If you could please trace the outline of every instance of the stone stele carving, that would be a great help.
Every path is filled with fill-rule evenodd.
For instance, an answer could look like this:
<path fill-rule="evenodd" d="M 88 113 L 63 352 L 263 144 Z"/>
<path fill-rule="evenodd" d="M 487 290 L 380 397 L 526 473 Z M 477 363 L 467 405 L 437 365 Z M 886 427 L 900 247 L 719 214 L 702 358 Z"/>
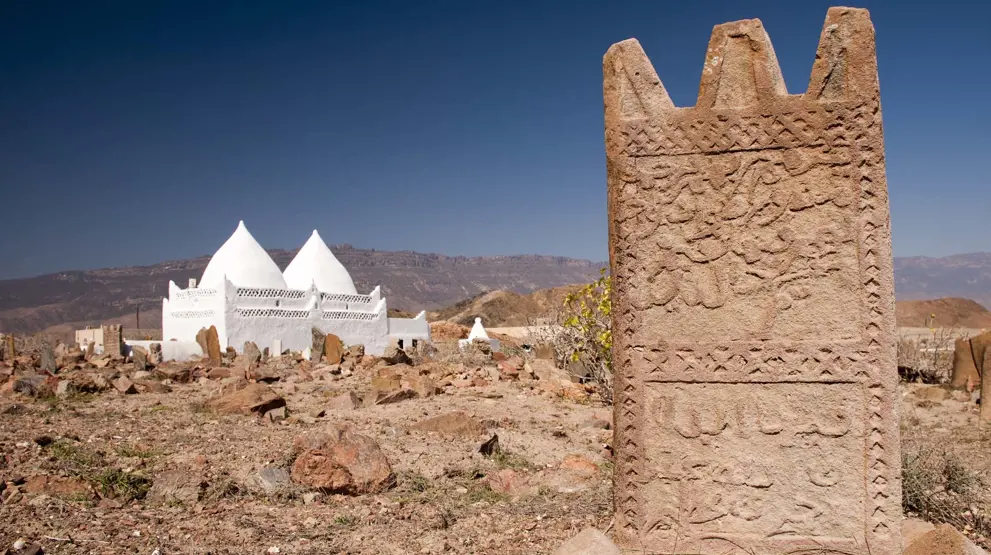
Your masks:
<path fill-rule="evenodd" d="M 807 93 L 788 94 L 768 35 L 758 19 L 716 25 L 708 47 L 696 106 L 676 108 L 637 40 L 614 44 L 604 57 L 604 83 L 616 395 L 615 422 L 617 538 L 623 547 L 650 553 L 891 555 L 900 552 L 900 453 L 897 409 L 892 260 L 874 32 L 867 10 L 834 7 L 827 13 Z"/>

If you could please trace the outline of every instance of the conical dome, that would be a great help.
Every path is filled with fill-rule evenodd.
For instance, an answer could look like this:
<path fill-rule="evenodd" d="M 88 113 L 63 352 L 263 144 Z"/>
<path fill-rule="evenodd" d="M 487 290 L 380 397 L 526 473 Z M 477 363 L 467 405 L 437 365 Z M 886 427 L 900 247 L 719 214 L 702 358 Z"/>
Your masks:
<path fill-rule="evenodd" d="M 220 289 L 224 286 L 224 276 L 234 284 L 241 287 L 287 289 L 286 283 L 278 267 L 267 253 L 249 232 L 241 221 L 233 234 L 218 250 L 207 265 L 200 282 L 200 287 Z"/>
<path fill-rule="evenodd" d="M 315 283 L 318 290 L 327 293 L 333 293 L 356 294 L 357 292 L 351 277 L 345 267 L 338 260 L 324 242 L 315 229 L 310 237 L 287 267 L 283 275 L 288 286 L 293 289 L 304 289 Z"/>
<path fill-rule="evenodd" d="M 476 339 L 486 340 L 490 339 L 484 327 L 483 327 L 481 318 L 476 317 L 474 323 L 473 327 L 471 329 L 468 337 L 468 341 L 472 341 Z"/>

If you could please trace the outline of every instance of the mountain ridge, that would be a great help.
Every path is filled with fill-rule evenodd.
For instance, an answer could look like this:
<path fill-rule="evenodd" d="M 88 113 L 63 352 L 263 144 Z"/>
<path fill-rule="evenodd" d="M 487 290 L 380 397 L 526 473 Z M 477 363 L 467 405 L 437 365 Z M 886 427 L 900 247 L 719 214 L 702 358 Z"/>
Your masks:
<path fill-rule="evenodd" d="M 411 312 L 440 309 L 485 292 L 502 290 L 523 294 L 538 290 L 593 281 L 607 263 L 552 255 L 519 255 L 471 256 L 355 248 L 345 244 L 330 247 L 351 274 L 359 291 L 368 292 L 380 284 L 391 308 Z M 65 271 L 26 278 L 0 280 L 0 332 L 32 333 L 56 326 L 66 329 L 104 321 L 118 321 L 130 327 L 139 323 L 135 311 L 140 307 L 140 327 L 159 327 L 161 319 L 161 300 L 167 293 L 169 279 L 185 288 L 188 279 L 201 277 L 210 255 L 149 265 Z M 954 297 L 971 299 L 985 306 L 991 306 L 991 253 L 979 252 L 936 257 L 924 256 L 894 258 L 896 298 L 901 301 Z M 269 249 L 269 253 L 280 269 L 285 269 L 297 250 Z"/>

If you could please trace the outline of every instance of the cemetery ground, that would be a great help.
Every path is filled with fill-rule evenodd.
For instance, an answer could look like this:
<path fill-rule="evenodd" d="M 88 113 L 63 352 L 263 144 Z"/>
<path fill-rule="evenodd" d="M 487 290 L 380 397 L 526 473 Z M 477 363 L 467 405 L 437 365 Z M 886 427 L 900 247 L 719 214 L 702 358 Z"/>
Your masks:
<path fill-rule="evenodd" d="M 44 553 L 338 553 L 361 554 L 438 553 L 549 553 L 588 526 L 608 532 L 613 525 L 611 408 L 603 405 L 592 388 L 575 383 L 548 361 L 525 355 L 457 354 L 452 342 L 438 342 L 439 353 L 408 358 L 395 351 L 381 358 L 345 351 L 341 364 L 311 363 L 291 354 L 257 362 L 226 354 L 220 362 L 165 363 L 139 370 L 133 362 L 62 351 L 53 377 L 40 375 L 41 355 L 24 355 L 0 367 L 0 500 L 0 551 L 19 545 L 43 547 Z M 984 546 L 988 528 L 984 477 L 991 468 L 991 431 L 980 426 L 975 395 L 931 384 L 900 384 L 907 503 L 912 516 L 950 523 Z"/>
<path fill-rule="evenodd" d="M 82 361 L 33 386 L 18 378 L 35 372 L 6 366 L 7 380 L 0 399 L 0 483 L 4 483 L 0 508 L 0 553 L 20 539 L 49 553 L 368 553 L 548 553 L 586 527 L 609 528 L 611 516 L 611 464 L 609 453 L 611 411 L 590 397 L 584 387 L 569 382 L 547 362 L 511 357 L 505 362 L 477 353 L 469 355 L 436 355 L 437 360 L 393 364 L 372 356 L 345 356 L 344 365 L 314 364 L 286 354 L 252 368 L 246 381 L 239 358 L 220 363 L 166 363 L 139 373 L 131 362 Z M 375 468 L 370 475 L 360 468 L 317 462 L 301 470 L 293 441 L 341 425 L 362 436 L 346 448 L 358 450 L 353 465 Z M 283 398 L 287 409 L 254 413 L 257 404 Z M 253 399 L 235 398 L 249 384 L 262 392 Z M 217 402 L 233 391 L 235 399 L 221 407 Z M 479 450 L 488 441 L 487 455 Z"/>

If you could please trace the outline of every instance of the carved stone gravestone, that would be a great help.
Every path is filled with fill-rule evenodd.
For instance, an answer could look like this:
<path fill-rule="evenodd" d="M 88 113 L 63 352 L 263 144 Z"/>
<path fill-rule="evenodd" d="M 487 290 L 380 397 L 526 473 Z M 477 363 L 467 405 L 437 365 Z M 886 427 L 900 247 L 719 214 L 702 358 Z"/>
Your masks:
<path fill-rule="evenodd" d="M 873 26 L 865 9 L 829 9 L 806 93 L 788 95 L 769 37 L 757 19 L 715 26 L 709 44 L 696 106 L 676 108 L 636 39 L 615 44 L 603 58 L 613 307 L 617 539 L 623 547 L 653 553 L 752 554 L 831 553 L 885 555 L 900 553 L 900 459 L 889 218 Z"/>
<path fill-rule="evenodd" d="M 122 326 L 118 324 L 107 324 L 102 326 L 103 344 L 103 353 L 108 356 L 119 357 L 123 356 L 123 343 Z"/>

